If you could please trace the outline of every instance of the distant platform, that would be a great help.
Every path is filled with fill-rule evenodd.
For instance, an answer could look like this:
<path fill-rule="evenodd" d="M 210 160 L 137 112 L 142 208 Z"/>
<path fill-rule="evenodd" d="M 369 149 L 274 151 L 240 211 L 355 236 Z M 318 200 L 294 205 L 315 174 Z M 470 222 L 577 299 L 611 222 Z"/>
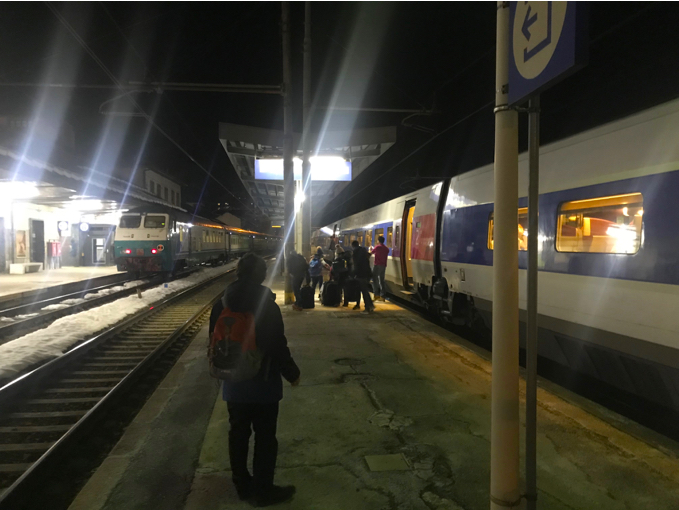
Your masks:
<path fill-rule="evenodd" d="M 65 284 L 118 273 L 117 266 L 74 267 L 66 267 L 58 269 L 44 270 L 22 274 L 0 274 L 0 298 L 16 294 L 20 294 L 45 288 Z"/>
<path fill-rule="evenodd" d="M 384 508 L 422 510 L 475 510 L 489 507 L 490 457 L 491 366 L 488 353 L 411 312 L 391 303 L 376 303 L 377 312 L 368 316 L 347 308 L 325 308 L 316 301 L 316 308 L 298 313 L 283 304 L 282 280 L 276 277 L 272 285 L 282 309 L 289 346 L 302 372 L 300 387 L 292 388 L 286 382 L 278 423 L 279 452 L 275 482 L 296 485 L 298 492 L 292 501 L 274 508 L 294 510 L 376 510 Z M 231 478 L 228 451 L 228 413 L 215 381 L 207 374 L 205 326 L 71 505 L 70 510 L 88 510 L 132 508 L 168 508 L 189 510 L 248 509 L 250 504 L 238 500 Z M 646 508 L 660 509 L 679 508 L 679 446 L 614 413 L 543 380 L 538 391 L 538 507 L 549 510 Z"/>

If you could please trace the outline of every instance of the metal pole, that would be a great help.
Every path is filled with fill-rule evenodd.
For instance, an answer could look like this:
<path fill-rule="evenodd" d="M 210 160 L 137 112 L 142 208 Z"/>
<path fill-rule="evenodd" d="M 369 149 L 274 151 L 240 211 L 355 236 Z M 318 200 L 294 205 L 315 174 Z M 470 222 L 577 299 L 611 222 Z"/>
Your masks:
<path fill-rule="evenodd" d="M 289 2 L 285 1 L 282 4 L 282 31 L 284 108 L 284 138 L 283 145 L 284 167 L 284 210 L 285 232 L 284 244 L 285 248 L 285 259 L 294 249 L 294 221 L 295 217 L 294 204 L 295 187 L 294 182 L 293 157 L 292 93 L 291 86 L 292 77 L 290 45 L 290 15 Z M 285 304 L 290 304 L 295 301 L 290 274 L 288 273 L 286 263 L 285 286 Z"/>
<path fill-rule="evenodd" d="M 494 230 L 492 344 L 491 467 L 490 510 L 504 510 L 517 507 L 520 503 L 519 480 L 519 358 L 518 273 L 518 113 L 507 106 L 508 75 L 509 2 L 497 2 L 496 107 L 495 111 Z"/>
<path fill-rule="evenodd" d="M 311 177 L 309 127 L 310 119 L 311 97 L 311 1 L 305 1 L 305 25 L 303 51 L 303 142 L 302 189 L 306 198 L 302 204 L 302 254 L 308 259 L 311 253 Z"/>
<path fill-rule="evenodd" d="M 526 488 L 527 510 L 536 510 L 537 506 L 536 439 L 537 421 L 536 409 L 537 405 L 537 358 L 538 336 L 537 311 L 538 285 L 538 238 L 539 168 L 539 110 L 540 100 L 538 95 L 529 101 L 529 183 L 528 206 L 528 273 L 527 306 L 526 361 L 526 443 L 525 450 Z"/>

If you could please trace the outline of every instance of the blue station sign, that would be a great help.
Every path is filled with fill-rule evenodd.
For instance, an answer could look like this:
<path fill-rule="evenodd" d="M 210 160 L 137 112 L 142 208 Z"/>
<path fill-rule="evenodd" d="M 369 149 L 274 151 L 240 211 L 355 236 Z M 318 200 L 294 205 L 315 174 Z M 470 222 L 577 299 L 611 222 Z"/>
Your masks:
<path fill-rule="evenodd" d="M 586 64 L 588 35 L 587 18 L 587 3 L 571 1 L 520 1 L 510 3 L 509 79 L 508 97 L 510 105 L 516 105 L 545 89 L 579 69 Z"/>

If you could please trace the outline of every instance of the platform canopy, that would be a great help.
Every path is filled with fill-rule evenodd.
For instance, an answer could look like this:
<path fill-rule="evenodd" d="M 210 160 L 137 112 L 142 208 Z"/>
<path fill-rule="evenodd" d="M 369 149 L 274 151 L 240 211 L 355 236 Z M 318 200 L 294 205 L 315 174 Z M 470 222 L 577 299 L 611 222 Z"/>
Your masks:
<path fill-rule="evenodd" d="M 283 224 L 284 216 L 284 188 L 282 179 L 256 179 L 256 161 L 281 159 L 283 154 L 283 132 L 278 130 L 226 123 L 220 123 L 219 128 L 220 140 L 239 177 L 252 198 L 252 202 L 275 223 Z M 323 158 L 341 158 L 350 164 L 351 180 L 361 173 L 364 169 L 388 150 L 396 142 L 396 126 L 312 133 L 311 138 L 312 156 Z M 314 210 L 324 205 L 348 185 L 349 179 L 339 180 L 313 180 L 311 187 L 311 199 Z M 302 158 L 301 133 L 294 133 L 295 158 Z"/>

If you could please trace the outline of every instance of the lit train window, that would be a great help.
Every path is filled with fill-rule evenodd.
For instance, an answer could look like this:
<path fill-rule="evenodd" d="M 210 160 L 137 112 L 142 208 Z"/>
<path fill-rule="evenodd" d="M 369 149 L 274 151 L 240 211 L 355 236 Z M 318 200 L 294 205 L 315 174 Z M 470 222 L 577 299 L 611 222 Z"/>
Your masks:
<path fill-rule="evenodd" d="M 141 223 L 141 216 L 137 215 L 123 215 L 120 219 L 120 225 L 119 223 L 120 228 L 139 228 Z"/>
<path fill-rule="evenodd" d="M 387 230 L 387 236 L 386 243 L 387 247 L 393 247 L 392 243 L 393 237 L 393 227 L 388 227 Z"/>
<path fill-rule="evenodd" d="M 395 226 L 394 244 L 393 246 L 394 248 L 399 247 L 400 239 L 400 225 Z"/>
<path fill-rule="evenodd" d="M 369 230 L 365 232 L 365 246 L 367 247 L 372 246 L 372 232 L 373 231 Z"/>
<path fill-rule="evenodd" d="M 383 236 L 384 234 L 384 229 L 382 228 L 380 228 L 375 230 L 375 243 L 377 244 L 379 236 Z"/>
<path fill-rule="evenodd" d="M 361 234 L 359 234 L 357 239 L 358 241 L 359 246 L 363 246 L 363 241 L 364 237 L 362 232 Z"/>
<path fill-rule="evenodd" d="M 528 208 L 518 208 L 518 222 L 517 243 L 519 251 L 527 251 L 528 229 Z M 494 212 L 491 212 L 489 217 L 488 240 L 488 249 L 493 250 L 494 248 Z"/>
<path fill-rule="evenodd" d="M 560 205 L 558 215 L 556 250 L 562 252 L 606 253 L 632 254 L 640 249 L 642 234 L 643 197 L 640 192 L 627 194 L 566 202 Z"/>
<path fill-rule="evenodd" d="M 348 246 L 350 243 L 350 238 L 349 234 L 345 234 L 347 235 L 344 235 L 344 240 L 343 242 L 344 246 Z"/>
<path fill-rule="evenodd" d="M 146 215 L 144 222 L 144 228 L 165 228 L 165 216 L 150 215 Z"/>

